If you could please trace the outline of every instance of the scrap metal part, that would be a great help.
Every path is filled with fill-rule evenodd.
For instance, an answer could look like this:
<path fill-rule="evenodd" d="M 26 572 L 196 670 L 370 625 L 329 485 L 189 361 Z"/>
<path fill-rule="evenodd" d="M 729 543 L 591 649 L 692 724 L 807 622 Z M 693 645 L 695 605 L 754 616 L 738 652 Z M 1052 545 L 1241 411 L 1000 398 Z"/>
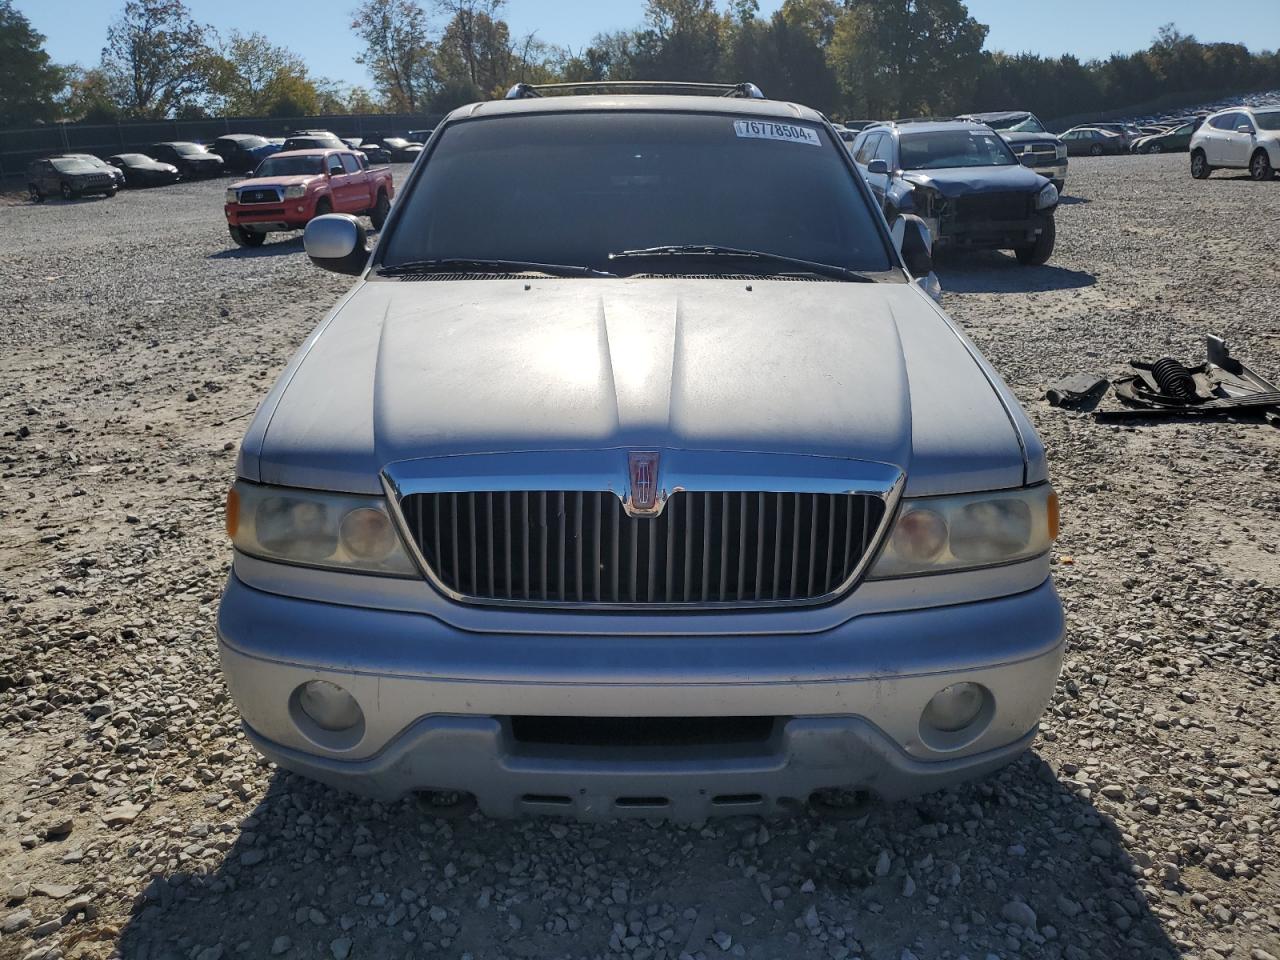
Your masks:
<path fill-rule="evenodd" d="M 1153 363 L 1130 361 L 1136 375 L 1114 380 L 1115 395 L 1129 408 L 1094 411 L 1097 420 L 1131 419 L 1135 417 L 1259 415 L 1280 425 L 1280 388 L 1251 370 L 1231 355 L 1228 345 L 1221 337 L 1210 335 L 1206 337 L 1207 362 L 1191 369 L 1173 358 L 1163 358 Z"/>
<path fill-rule="evenodd" d="M 1086 374 L 1073 374 L 1049 385 L 1045 397 L 1051 405 L 1069 409 L 1092 409 L 1105 394 L 1111 382 L 1107 379 Z"/>

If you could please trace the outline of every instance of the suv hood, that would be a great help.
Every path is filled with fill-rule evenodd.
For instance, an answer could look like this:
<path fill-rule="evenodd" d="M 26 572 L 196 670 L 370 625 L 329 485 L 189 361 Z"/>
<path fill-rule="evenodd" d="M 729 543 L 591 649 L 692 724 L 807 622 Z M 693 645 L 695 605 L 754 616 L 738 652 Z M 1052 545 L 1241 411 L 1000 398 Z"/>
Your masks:
<path fill-rule="evenodd" d="M 379 472 L 388 463 L 432 457 L 524 451 L 647 448 L 768 452 L 857 459 L 891 464 L 907 470 L 909 495 L 1016 487 L 1029 478 L 1024 448 L 1032 450 L 1032 473 L 1043 474 L 1043 454 L 1017 403 L 964 337 L 919 289 L 907 284 L 694 279 L 464 279 L 430 282 L 362 281 L 309 338 L 260 408 L 242 446 L 239 471 L 246 480 L 379 495 Z"/>
<path fill-rule="evenodd" d="M 903 174 L 903 179 L 911 184 L 935 189 L 948 198 L 977 193 L 1022 191 L 1037 192 L 1050 181 L 1021 164 L 995 167 L 964 167 L 909 171 Z"/>

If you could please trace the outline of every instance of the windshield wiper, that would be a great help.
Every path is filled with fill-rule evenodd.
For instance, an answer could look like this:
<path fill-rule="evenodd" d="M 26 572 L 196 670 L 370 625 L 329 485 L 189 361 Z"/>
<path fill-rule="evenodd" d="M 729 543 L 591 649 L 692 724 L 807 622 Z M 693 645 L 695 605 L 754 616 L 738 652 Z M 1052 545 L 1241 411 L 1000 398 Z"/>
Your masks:
<path fill-rule="evenodd" d="M 768 252 L 710 244 L 673 244 L 626 250 L 609 254 L 609 260 L 661 258 L 665 257 L 684 258 L 727 258 L 750 259 L 795 267 L 804 272 L 855 282 L 878 282 L 873 278 L 841 266 L 802 259 Z"/>
<path fill-rule="evenodd" d="M 458 258 L 454 257 L 417 260 L 382 266 L 376 271 L 379 276 L 400 276 L 436 272 L 494 272 L 517 273 L 542 273 L 550 276 L 565 277 L 616 277 L 616 274 L 576 265 L 551 264 L 517 260 L 478 258 Z"/>

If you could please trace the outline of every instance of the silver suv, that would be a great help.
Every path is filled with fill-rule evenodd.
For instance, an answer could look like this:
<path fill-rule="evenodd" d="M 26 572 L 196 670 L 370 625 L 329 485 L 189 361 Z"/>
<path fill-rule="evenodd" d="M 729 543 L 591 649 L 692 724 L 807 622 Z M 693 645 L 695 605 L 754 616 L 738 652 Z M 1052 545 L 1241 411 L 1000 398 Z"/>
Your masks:
<path fill-rule="evenodd" d="M 505 99 L 456 109 L 434 132 L 371 253 L 355 217 L 326 215 L 309 223 L 304 243 L 315 263 L 360 277 L 304 344 L 260 407 L 242 446 L 226 516 L 236 555 L 217 624 L 223 669 L 252 744 L 283 768 L 385 800 L 415 792 L 498 816 L 544 813 L 590 818 L 796 812 L 810 799 L 905 798 L 1004 766 L 1030 745 L 1060 669 L 1065 623 L 1048 564 L 1058 516 L 1041 443 L 1007 386 L 917 282 L 931 271 L 927 228 L 905 215 L 892 233 L 836 132 L 820 114 L 741 85 L 661 94 L 635 86 L 608 95 L 518 86 Z"/>

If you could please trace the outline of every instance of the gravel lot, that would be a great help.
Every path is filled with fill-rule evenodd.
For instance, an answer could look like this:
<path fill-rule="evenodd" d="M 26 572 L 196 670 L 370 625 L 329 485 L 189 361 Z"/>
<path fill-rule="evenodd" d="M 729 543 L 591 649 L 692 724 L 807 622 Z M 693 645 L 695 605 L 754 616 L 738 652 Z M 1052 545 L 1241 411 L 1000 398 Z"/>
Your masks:
<path fill-rule="evenodd" d="M 692 826 L 431 820 L 412 804 L 378 807 L 273 770 L 245 744 L 217 668 L 213 621 L 230 554 L 220 527 L 222 502 L 246 420 L 294 348 L 348 283 L 308 265 L 297 237 L 246 252 L 230 248 L 220 208 L 224 180 L 44 207 L 2 199 L 0 407 L 0 601 L 0 958 L 436 957 L 823 958 L 1194 957 L 1266 960 L 1280 955 L 1280 555 L 1280 431 L 1255 422 L 1106 426 L 1050 408 L 1040 399 L 1046 380 L 1075 371 L 1120 375 L 1130 358 L 1202 360 L 1204 333 L 1219 332 L 1258 371 L 1280 376 L 1280 186 L 1220 173 L 1204 184 L 1189 179 L 1184 155 L 1073 160 L 1055 259 L 1035 269 L 994 253 L 942 265 L 946 304 L 1021 396 L 1046 440 L 1066 520 L 1055 573 L 1070 618 L 1068 663 L 1035 751 L 990 780 L 846 820 L 727 820 Z"/>

